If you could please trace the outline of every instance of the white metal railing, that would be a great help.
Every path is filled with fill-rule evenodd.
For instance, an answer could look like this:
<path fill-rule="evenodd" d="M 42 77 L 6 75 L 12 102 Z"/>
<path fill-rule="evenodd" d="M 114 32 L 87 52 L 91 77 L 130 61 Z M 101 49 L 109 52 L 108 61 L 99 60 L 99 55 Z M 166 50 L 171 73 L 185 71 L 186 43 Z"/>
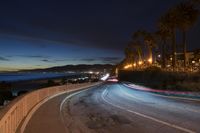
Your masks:
<path fill-rule="evenodd" d="M 91 85 L 91 83 L 85 83 L 83 84 L 72 84 L 60 86 L 46 88 L 34 91 L 24 95 L 24 96 L 21 97 L 14 100 L 7 106 L 0 111 L 0 133 L 15 133 L 18 127 L 22 121 L 27 115 L 32 108 L 40 102 L 46 98 L 53 95 L 69 90 L 75 89 L 81 87 L 85 87 L 89 85 Z"/>

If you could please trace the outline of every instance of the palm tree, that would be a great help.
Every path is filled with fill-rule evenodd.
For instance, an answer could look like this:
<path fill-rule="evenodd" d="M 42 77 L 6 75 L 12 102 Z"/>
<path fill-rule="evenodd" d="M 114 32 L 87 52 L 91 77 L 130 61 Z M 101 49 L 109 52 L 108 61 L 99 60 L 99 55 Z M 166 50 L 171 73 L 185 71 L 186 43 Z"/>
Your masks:
<path fill-rule="evenodd" d="M 182 33 L 182 40 L 183 38 L 182 42 L 183 46 L 184 60 L 184 68 L 186 68 L 187 61 L 186 57 L 187 49 L 187 43 L 186 34 L 187 32 L 197 21 L 199 15 L 199 11 L 196 9 L 195 8 L 193 4 L 189 2 L 184 2 L 180 3 L 180 4 L 176 6 L 177 18 L 178 22 L 177 20 L 177 27 Z"/>
<path fill-rule="evenodd" d="M 137 40 L 137 43 L 140 44 L 141 47 L 142 42 L 141 44 L 142 40 L 147 47 L 149 52 L 149 58 L 148 60 L 150 63 L 151 64 L 153 60 L 153 54 L 152 49 L 156 46 L 155 43 L 156 45 L 155 37 L 153 36 L 154 35 L 144 30 L 140 30 L 136 31 L 133 35 L 133 39 Z"/>
<path fill-rule="evenodd" d="M 141 47 L 142 45 L 140 41 L 133 41 L 132 44 L 132 46 L 136 51 L 138 58 L 138 62 L 142 62 L 142 48 Z"/>
<path fill-rule="evenodd" d="M 200 0 L 190 0 L 190 2 L 189 0 L 190 4 L 193 4 L 191 5 L 198 7 L 196 8 L 200 8 L 197 6 L 200 6 Z"/>
<path fill-rule="evenodd" d="M 134 53 L 132 49 L 132 46 L 129 44 L 125 49 L 124 51 L 125 55 L 125 60 L 126 64 L 131 64 L 133 66 L 135 60 L 134 55 Z"/>
<path fill-rule="evenodd" d="M 172 62 L 173 70 L 175 70 L 176 66 L 176 46 L 177 48 L 176 43 L 176 35 L 177 19 L 177 11 L 173 8 L 171 9 L 164 15 L 162 19 L 163 23 L 170 32 L 171 33 L 172 45 Z"/>
<path fill-rule="evenodd" d="M 167 47 L 166 49 L 167 41 L 171 36 L 171 32 L 167 25 L 166 25 L 164 20 L 166 19 L 162 16 L 159 20 L 158 23 L 158 32 L 157 30 L 156 34 L 161 42 L 162 43 L 161 45 L 161 49 L 162 57 L 161 55 L 162 59 L 162 68 L 166 68 L 166 53 Z"/>
<path fill-rule="evenodd" d="M 142 46 L 144 43 L 143 44 L 144 38 L 144 36 L 143 36 L 145 32 L 144 30 L 138 30 L 135 32 L 134 33 L 132 37 L 133 41 L 132 47 L 133 45 L 133 47 L 136 51 L 138 56 L 138 64 L 141 65 L 143 61 L 142 60 Z"/>
<path fill-rule="evenodd" d="M 135 32 L 134 33 L 132 37 L 133 39 L 140 40 L 146 32 L 147 31 L 142 30 L 138 30 Z"/>
<path fill-rule="evenodd" d="M 149 52 L 149 59 L 148 60 L 151 65 L 153 61 L 153 49 L 156 45 L 156 41 L 154 35 L 153 34 L 148 32 L 145 32 L 143 33 L 144 37 L 144 42 L 148 48 Z"/>

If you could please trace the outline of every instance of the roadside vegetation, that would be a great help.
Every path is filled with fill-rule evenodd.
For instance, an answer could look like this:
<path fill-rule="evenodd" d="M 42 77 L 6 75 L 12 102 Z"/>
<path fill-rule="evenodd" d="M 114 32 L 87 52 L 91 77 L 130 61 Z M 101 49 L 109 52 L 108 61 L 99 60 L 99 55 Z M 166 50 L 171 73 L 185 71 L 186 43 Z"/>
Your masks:
<path fill-rule="evenodd" d="M 127 81 L 140 85 L 147 86 L 153 89 L 169 90 L 178 91 L 190 91 L 199 92 L 200 90 L 200 73 L 192 73 L 192 74 L 176 72 L 169 72 L 163 71 L 159 68 L 153 67 L 149 68 L 148 68 L 143 71 L 120 71 L 119 74 L 119 79 L 122 81 Z"/>
<path fill-rule="evenodd" d="M 188 49 L 187 49 L 190 44 L 187 39 L 187 34 L 196 24 L 199 18 L 200 0 L 184 0 L 184 1 L 175 6 L 171 8 L 164 14 L 158 18 L 156 25 L 157 25 L 154 31 L 148 31 L 144 29 L 138 29 L 133 33 L 131 38 L 124 51 L 125 55 L 125 59 L 118 65 L 122 68 L 131 70 L 139 69 L 143 69 L 150 66 L 155 66 L 160 67 L 164 70 L 169 71 L 183 71 L 187 72 L 196 71 L 196 69 L 200 70 L 200 51 L 199 53 L 197 49 L 195 55 L 199 57 L 193 57 L 193 61 L 189 59 Z M 195 63 L 199 64 L 196 68 Z"/>
<path fill-rule="evenodd" d="M 134 31 L 131 38 L 129 42 L 124 50 L 125 56 L 124 60 L 118 65 L 116 70 L 119 70 L 119 79 L 123 81 L 129 81 L 134 83 L 143 85 L 151 87 L 155 89 L 159 89 L 181 91 L 200 91 L 200 49 L 193 50 L 191 57 L 188 47 L 190 43 L 187 38 L 187 34 L 196 24 L 199 18 L 200 12 L 200 0 L 183 0 L 182 2 L 168 9 L 165 14 L 159 17 L 156 24 L 157 25 L 154 31 L 148 31 L 144 29 L 138 29 Z"/>

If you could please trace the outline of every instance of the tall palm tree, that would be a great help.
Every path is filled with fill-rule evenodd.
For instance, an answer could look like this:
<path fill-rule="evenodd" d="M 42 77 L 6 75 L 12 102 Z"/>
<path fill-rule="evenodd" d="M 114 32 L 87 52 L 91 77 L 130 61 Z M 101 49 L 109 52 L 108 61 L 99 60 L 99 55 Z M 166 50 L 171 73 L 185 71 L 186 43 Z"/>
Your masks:
<path fill-rule="evenodd" d="M 187 43 L 186 34 L 189 29 L 193 26 L 194 26 L 195 22 L 197 22 L 199 14 L 199 11 L 196 9 L 195 8 L 193 4 L 189 2 L 184 2 L 180 3 L 180 4 L 176 6 L 177 18 L 177 27 L 182 33 L 182 40 L 183 38 L 182 42 L 183 46 L 184 60 L 184 68 L 186 68 L 187 61 L 186 57 L 187 49 Z"/>
<path fill-rule="evenodd" d="M 128 45 L 129 46 L 129 50 L 130 48 L 134 54 L 134 58 L 135 62 L 140 61 L 142 57 L 141 54 L 142 52 L 140 48 L 139 49 L 140 45 L 139 47 L 140 43 L 141 42 L 133 40 L 131 41 L 130 41 Z"/>
<path fill-rule="evenodd" d="M 143 30 L 138 30 L 135 32 L 134 33 L 132 37 L 134 39 L 138 40 L 142 39 L 143 35 L 147 32 Z"/>
<path fill-rule="evenodd" d="M 155 36 L 151 33 L 146 31 L 142 31 L 141 33 L 143 37 L 144 43 L 147 47 L 149 52 L 149 55 L 148 60 L 151 65 L 153 61 L 153 49 L 156 45 L 156 41 Z"/>
<path fill-rule="evenodd" d="M 198 7 L 196 8 L 200 8 L 197 6 L 200 6 L 200 0 L 190 0 L 190 2 L 189 0 L 190 4 L 193 4 L 191 5 Z"/>
<path fill-rule="evenodd" d="M 142 45 L 140 41 L 133 41 L 132 44 L 132 46 L 136 51 L 138 58 L 138 62 L 142 62 L 142 48 L 141 47 Z"/>
<path fill-rule="evenodd" d="M 136 33 L 135 31 L 132 37 L 132 38 L 134 41 L 133 42 L 133 46 L 137 53 L 138 57 L 138 63 L 139 65 L 143 62 L 142 57 L 143 59 L 142 55 L 142 51 L 144 43 L 143 44 L 144 38 L 144 36 L 143 36 L 145 32 L 144 30 L 137 30 Z"/>
<path fill-rule="evenodd" d="M 167 44 L 167 40 L 171 37 L 171 32 L 167 25 L 166 25 L 164 21 L 165 19 L 163 16 L 159 19 L 158 24 L 158 32 L 157 30 L 156 34 L 161 42 L 162 43 L 161 45 L 161 49 L 162 57 L 161 55 L 162 59 L 162 68 L 166 68 L 166 53 L 167 47 L 166 49 Z"/>
<path fill-rule="evenodd" d="M 140 30 L 136 31 L 133 35 L 133 39 L 137 40 L 137 43 L 141 45 L 142 44 L 141 42 L 142 40 L 147 47 L 149 52 L 149 59 L 148 59 L 150 63 L 151 64 L 153 60 L 153 53 L 152 49 L 156 46 L 156 42 L 154 37 L 153 34 L 150 33 L 144 30 Z"/>
<path fill-rule="evenodd" d="M 126 63 L 129 64 L 133 65 L 135 60 L 134 55 L 134 53 L 132 49 L 131 50 L 132 46 L 129 44 L 125 49 L 125 51 L 124 49 Z"/>
<path fill-rule="evenodd" d="M 171 9 L 163 16 L 163 20 L 162 20 L 168 30 L 170 30 L 171 34 L 172 44 L 172 62 L 173 70 L 175 70 L 176 66 L 176 46 L 177 48 L 176 43 L 176 35 L 177 19 L 177 11 L 173 8 Z"/>

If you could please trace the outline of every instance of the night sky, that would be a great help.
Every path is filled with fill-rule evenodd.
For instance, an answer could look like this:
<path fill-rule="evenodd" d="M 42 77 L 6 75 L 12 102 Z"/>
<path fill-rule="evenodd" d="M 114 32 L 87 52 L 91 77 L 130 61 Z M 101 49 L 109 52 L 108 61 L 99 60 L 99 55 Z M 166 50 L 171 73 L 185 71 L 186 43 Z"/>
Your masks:
<path fill-rule="evenodd" d="M 156 27 L 156 23 L 160 15 L 163 14 L 170 8 L 183 0 L 89 0 L 62 0 L 12 0 L 5 0 L 0 2 L 0 71 L 9 70 L 29 69 L 36 68 L 41 68 L 71 64 L 114 64 L 122 60 L 124 56 L 123 50 L 127 43 L 131 38 L 131 34 L 138 29 L 144 29 L 150 31 L 155 31 Z M 190 50 L 194 49 L 199 47 L 200 39 L 198 39 L 200 34 L 200 23 L 198 22 L 194 28 L 190 30 L 189 36 Z"/>

